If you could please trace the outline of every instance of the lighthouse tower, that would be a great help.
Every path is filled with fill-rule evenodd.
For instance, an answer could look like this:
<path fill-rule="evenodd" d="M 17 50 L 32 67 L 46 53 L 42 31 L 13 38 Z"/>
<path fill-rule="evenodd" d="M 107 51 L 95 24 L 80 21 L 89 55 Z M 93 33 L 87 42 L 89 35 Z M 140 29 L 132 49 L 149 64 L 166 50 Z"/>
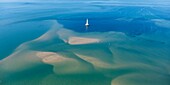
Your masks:
<path fill-rule="evenodd" d="M 89 26 L 89 24 L 88 19 L 86 19 L 86 23 L 85 24 L 87 30 Z"/>

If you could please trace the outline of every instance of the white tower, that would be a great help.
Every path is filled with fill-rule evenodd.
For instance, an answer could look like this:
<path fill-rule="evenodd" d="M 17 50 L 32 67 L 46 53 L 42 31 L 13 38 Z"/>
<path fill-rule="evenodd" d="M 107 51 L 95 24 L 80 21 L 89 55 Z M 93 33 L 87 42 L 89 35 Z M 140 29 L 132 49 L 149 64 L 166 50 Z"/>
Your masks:
<path fill-rule="evenodd" d="M 85 23 L 86 29 L 88 29 L 89 23 L 88 24 L 88 19 L 86 19 L 86 25 Z"/>

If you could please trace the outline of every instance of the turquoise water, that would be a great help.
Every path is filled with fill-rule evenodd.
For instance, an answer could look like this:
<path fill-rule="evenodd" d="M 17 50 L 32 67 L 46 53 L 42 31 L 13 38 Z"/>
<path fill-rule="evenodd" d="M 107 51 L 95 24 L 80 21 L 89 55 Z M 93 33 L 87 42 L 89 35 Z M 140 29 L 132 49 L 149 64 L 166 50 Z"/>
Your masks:
<path fill-rule="evenodd" d="M 15 0 L 9 1 L 2 0 L 0 3 L 0 73 L 0 85 L 169 85 L 170 75 L 169 60 L 170 52 L 169 54 L 170 46 L 170 8 L 168 0 L 160 1 L 161 0 L 138 1 L 126 0 L 128 1 L 114 0 L 110 0 L 106 1 L 102 0 L 97 0 L 83 1 L 85 0 L 73 1 L 65 0 L 61 1 L 57 0 L 41 1 L 40 0 L 34 1 L 33 0 L 27 1 L 19 1 Z M 89 19 L 90 28 L 86 29 L 84 25 L 87 18 Z"/>

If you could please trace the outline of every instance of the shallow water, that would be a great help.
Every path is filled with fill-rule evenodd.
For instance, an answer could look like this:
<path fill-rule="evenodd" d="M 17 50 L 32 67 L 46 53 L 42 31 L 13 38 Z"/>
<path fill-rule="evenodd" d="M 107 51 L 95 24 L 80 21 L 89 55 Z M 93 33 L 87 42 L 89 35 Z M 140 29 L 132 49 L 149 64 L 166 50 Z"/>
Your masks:
<path fill-rule="evenodd" d="M 153 0 L 136 2 L 137 1 L 121 1 L 119 0 L 115 1 L 111 0 L 107 1 L 100 0 L 82 1 L 84 0 L 76 1 L 70 1 L 66 0 L 62 1 L 32 1 L 21 1 L 13 0 L 12 2 L 8 1 L 0 1 L 0 24 L 0 84 L 5 85 L 78 85 L 149 85 L 169 85 L 170 76 L 169 59 L 170 53 L 169 54 L 170 46 L 170 30 L 169 1 L 161 2 L 157 0 L 151 4 L 148 4 Z M 90 25 L 88 29 L 84 26 L 86 18 L 88 18 Z"/>

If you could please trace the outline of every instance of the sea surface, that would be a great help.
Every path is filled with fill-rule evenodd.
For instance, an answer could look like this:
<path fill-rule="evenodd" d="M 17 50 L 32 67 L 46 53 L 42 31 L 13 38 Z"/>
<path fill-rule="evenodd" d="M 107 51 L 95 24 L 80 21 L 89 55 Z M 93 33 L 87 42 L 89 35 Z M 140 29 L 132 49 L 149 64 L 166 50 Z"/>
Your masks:
<path fill-rule="evenodd" d="M 1 0 L 0 3 L 0 85 L 169 85 L 170 83 L 170 40 L 170 0 L 144 0 L 140 1 L 136 0 L 49 0 L 45 1 L 39 0 Z M 85 25 L 87 18 L 90 24 L 88 28 Z"/>

